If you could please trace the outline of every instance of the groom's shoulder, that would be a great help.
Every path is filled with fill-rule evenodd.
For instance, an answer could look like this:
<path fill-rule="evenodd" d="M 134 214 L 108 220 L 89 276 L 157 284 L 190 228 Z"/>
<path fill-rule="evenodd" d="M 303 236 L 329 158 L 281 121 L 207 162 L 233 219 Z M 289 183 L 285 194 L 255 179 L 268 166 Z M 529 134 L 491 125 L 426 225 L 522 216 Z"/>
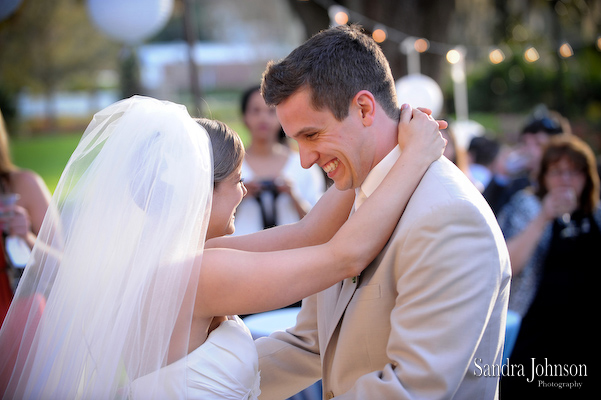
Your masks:
<path fill-rule="evenodd" d="M 466 175 L 452 162 L 443 156 L 431 164 L 420 183 L 420 186 L 433 184 L 445 187 L 454 188 L 457 190 L 468 191 L 477 190 L 473 184 Z"/>
<path fill-rule="evenodd" d="M 474 184 L 469 179 L 464 172 L 459 169 L 456 165 L 443 156 L 431 164 L 414 193 L 411 200 L 418 201 L 423 204 L 427 203 L 431 204 L 436 203 L 453 203 L 458 201 L 472 203 L 478 206 L 485 206 L 486 202 Z"/>

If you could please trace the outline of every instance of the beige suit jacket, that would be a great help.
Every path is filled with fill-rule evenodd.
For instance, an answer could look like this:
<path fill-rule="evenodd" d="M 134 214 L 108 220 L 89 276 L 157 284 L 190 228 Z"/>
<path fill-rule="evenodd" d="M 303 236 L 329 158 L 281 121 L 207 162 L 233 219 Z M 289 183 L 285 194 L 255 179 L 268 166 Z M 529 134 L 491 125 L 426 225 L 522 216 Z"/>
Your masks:
<path fill-rule="evenodd" d="M 484 199 L 462 172 L 444 157 L 431 165 L 412 197 L 396 229 L 386 247 L 354 283 L 351 279 L 305 299 L 295 327 L 257 340 L 261 377 L 261 399 L 284 399 L 322 378 L 324 398 L 359 399 L 493 399 L 498 397 L 498 378 L 482 375 L 482 365 L 501 364 L 511 271 L 506 245 L 494 216 Z"/>

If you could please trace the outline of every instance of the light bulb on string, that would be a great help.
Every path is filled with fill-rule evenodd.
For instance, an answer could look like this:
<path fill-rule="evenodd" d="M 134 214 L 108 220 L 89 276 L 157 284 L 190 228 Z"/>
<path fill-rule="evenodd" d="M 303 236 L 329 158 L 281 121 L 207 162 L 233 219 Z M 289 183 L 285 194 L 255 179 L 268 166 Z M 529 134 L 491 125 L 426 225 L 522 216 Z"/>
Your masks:
<path fill-rule="evenodd" d="M 489 58 L 490 62 L 494 64 L 498 64 L 504 61 L 505 59 L 505 55 L 501 49 L 498 48 L 492 49 L 489 54 Z"/>
<path fill-rule="evenodd" d="M 401 51 L 413 60 L 408 63 L 418 67 L 411 70 L 413 70 L 419 73 L 419 59 L 415 53 L 423 53 L 429 51 L 442 55 L 450 45 L 436 42 L 431 43 L 425 38 L 415 38 L 382 24 L 373 21 L 374 25 L 372 33 L 372 37 L 377 43 L 381 43 L 389 39 L 388 30 L 390 30 L 392 39 L 400 44 Z M 350 22 L 350 13 L 348 9 L 337 4 L 328 7 L 328 13 L 332 26 L 345 25 Z M 511 49 L 506 46 L 502 46 L 487 50 L 489 61 L 493 64 L 498 64 L 513 56 Z M 521 25 L 515 25 L 511 31 L 513 39 L 521 42 L 525 42 L 529 39 L 530 35 L 525 26 Z M 523 53 L 523 57 L 527 63 L 532 63 L 538 61 L 541 57 L 536 48 L 530 46 Z M 561 45 L 558 50 L 559 55 L 564 58 L 569 58 L 575 54 L 570 44 L 566 42 Z M 462 56 L 453 49 L 447 52 L 446 57 L 448 62 L 452 64 L 457 64 Z M 598 35 L 595 43 L 597 50 L 601 52 L 601 35 Z M 352 17 L 359 20 L 363 16 L 354 12 Z"/>
<path fill-rule="evenodd" d="M 414 47 L 417 52 L 422 53 L 426 52 L 429 48 L 430 44 L 428 40 L 424 38 L 417 38 L 414 43 Z"/>
<path fill-rule="evenodd" d="M 461 59 L 461 53 L 456 49 L 452 49 L 447 52 L 446 57 L 447 61 L 451 64 L 457 64 Z"/>
<path fill-rule="evenodd" d="M 341 25 L 346 25 L 349 20 L 349 14 L 346 8 L 336 5 L 329 7 L 328 12 L 331 22 L 334 26 Z"/>
<path fill-rule="evenodd" d="M 540 56 L 537 50 L 533 47 L 529 47 L 525 52 L 524 54 L 524 58 L 526 61 L 531 63 L 539 60 Z"/>
<path fill-rule="evenodd" d="M 346 25 L 349 19 L 348 15 L 343 11 L 339 11 L 335 16 L 335 19 L 336 23 L 340 25 Z"/>
<path fill-rule="evenodd" d="M 574 55 L 573 50 L 569 43 L 566 42 L 561 45 L 559 49 L 559 54 L 564 58 L 568 58 Z"/>
<path fill-rule="evenodd" d="M 387 31 L 385 26 L 379 24 L 375 26 L 373 31 L 372 34 L 373 39 L 378 43 L 380 43 L 384 42 L 387 38 Z"/>

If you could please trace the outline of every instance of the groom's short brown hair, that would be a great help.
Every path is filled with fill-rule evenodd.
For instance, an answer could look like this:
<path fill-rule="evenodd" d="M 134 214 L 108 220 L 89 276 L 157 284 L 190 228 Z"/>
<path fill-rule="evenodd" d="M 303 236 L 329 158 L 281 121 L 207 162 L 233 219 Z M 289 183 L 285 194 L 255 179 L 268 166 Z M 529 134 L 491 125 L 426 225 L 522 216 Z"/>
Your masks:
<path fill-rule="evenodd" d="M 389 117 L 399 119 L 399 112 L 394 81 L 389 64 L 378 44 L 370 37 L 363 33 L 360 27 L 356 25 L 348 26 L 344 25 L 323 30 L 292 51 L 287 57 L 278 62 L 269 62 L 263 76 L 261 90 L 267 104 L 276 106 L 303 87 L 308 87 L 312 94 L 312 105 L 317 111 L 327 107 L 340 122 L 348 115 L 350 103 L 357 92 L 364 90 L 370 91 Z"/>

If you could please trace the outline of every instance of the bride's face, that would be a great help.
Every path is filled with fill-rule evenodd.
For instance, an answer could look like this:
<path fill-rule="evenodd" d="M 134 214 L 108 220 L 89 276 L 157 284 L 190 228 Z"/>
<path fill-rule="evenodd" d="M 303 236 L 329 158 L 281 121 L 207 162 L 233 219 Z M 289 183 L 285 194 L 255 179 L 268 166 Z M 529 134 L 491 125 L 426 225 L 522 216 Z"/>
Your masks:
<path fill-rule="evenodd" d="M 225 179 L 217 184 L 213 192 L 211 213 L 207 235 L 207 239 L 209 239 L 234 233 L 235 228 L 234 225 L 235 211 L 244 196 L 246 195 L 247 191 L 241 179 L 241 166 L 234 171 Z"/>

